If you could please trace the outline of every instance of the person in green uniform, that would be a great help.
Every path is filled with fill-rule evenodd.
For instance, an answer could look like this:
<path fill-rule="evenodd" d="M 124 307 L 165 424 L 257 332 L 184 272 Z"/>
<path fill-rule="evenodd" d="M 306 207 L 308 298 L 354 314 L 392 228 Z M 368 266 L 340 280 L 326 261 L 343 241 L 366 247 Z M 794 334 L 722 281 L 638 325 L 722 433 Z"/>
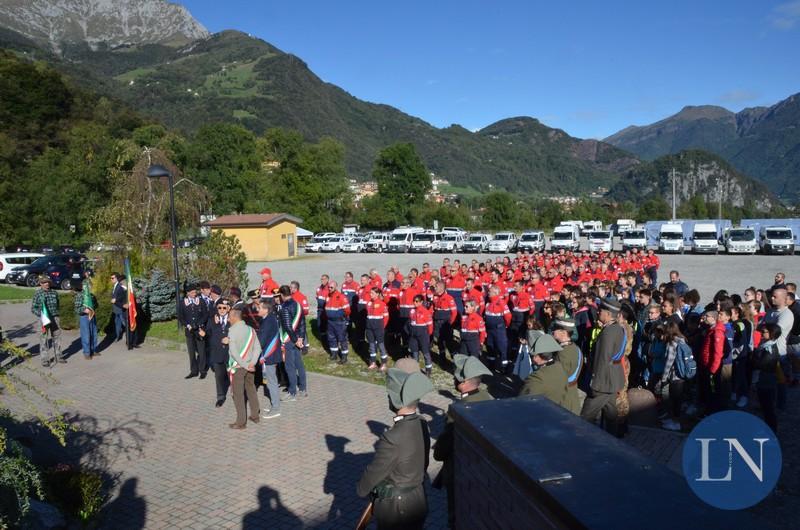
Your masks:
<path fill-rule="evenodd" d="M 453 358 L 454 366 L 454 384 L 462 402 L 476 402 L 494 399 L 485 388 L 481 386 L 481 378 L 485 375 L 491 375 L 490 370 L 482 363 L 478 357 L 460 354 L 456 354 Z M 454 423 L 451 409 L 448 409 L 446 424 L 434 447 L 434 459 L 443 462 L 442 468 L 433 485 L 438 488 L 445 487 L 447 491 L 448 517 L 450 529 L 455 527 L 454 483 L 455 483 L 453 457 L 454 449 Z"/>
<path fill-rule="evenodd" d="M 562 349 L 558 354 L 558 360 L 561 364 L 567 376 L 566 399 L 566 403 L 565 407 L 576 415 L 580 415 L 581 407 L 578 386 L 578 382 L 583 366 L 584 359 L 581 351 L 572 341 L 572 337 L 575 330 L 575 322 L 572 318 L 566 317 L 555 319 L 553 326 L 552 336 L 558 342 Z"/>
<path fill-rule="evenodd" d="M 560 406 L 567 408 L 566 390 L 567 384 L 567 376 L 562 365 L 557 358 L 557 354 L 561 351 L 561 347 L 551 335 L 543 335 L 537 339 L 531 348 L 532 363 L 538 367 L 526 380 L 520 392 L 520 396 L 531 395 L 542 395 Z"/>
<path fill-rule="evenodd" d="M 391 410 L 396 413 L 392 427 L 383 434 L 377 444 L 375 456 L 364 472 L 357 486 L 357 495 L 364 497 L 371 495 L 373 502 L 373 513 L 379 529 L 422 529 L 428 512 L 427 501 L 423 483 L 429 461 L 430 437 L 427 423 L 417 411 L 418 402 L 424 395 L 433 390 L 431 381 L 418 371 L 410 374 L 400 369 L 390 368 L 387 373 L 387 389 Z"/>

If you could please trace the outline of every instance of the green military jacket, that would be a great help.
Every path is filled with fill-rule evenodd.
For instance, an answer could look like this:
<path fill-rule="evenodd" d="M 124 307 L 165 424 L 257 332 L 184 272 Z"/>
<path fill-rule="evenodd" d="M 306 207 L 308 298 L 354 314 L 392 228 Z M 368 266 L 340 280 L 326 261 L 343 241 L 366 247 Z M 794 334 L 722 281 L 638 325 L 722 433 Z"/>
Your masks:
<path fill-rule="evenodd" d="M 558 359 L 562 366 L 568 379 L 566 390 L 566 402 L 565 407 L 576 415 L 580 415 L 580 404 L 577 383 L 583 366 L 583 357 L 577 346 L 574 343 L 564 344 L 562 349 L 558 354 Z M 574 378 L 572 385 L 569 380 L 570 376 Z"/>
<path fill-rule="evenodd" d="M 526 380 L 520 394 L 521 396 L 528 395 L 542 395 L 557 404 L 568 409 L 566 396 L 567 378 L 566 373 L 562 364 L 558 360 L 554 360 L 552 363 L 544 365 L 530 375 Z"/>

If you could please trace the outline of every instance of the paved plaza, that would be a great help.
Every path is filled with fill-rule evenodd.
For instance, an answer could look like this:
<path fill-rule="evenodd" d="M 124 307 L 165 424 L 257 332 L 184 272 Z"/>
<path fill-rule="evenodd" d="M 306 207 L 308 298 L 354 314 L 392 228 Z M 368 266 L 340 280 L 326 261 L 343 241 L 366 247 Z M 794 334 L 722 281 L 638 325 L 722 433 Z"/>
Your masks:
<path fill-rule="evenodd" d="M 60 383 L 47 388 L 51 395 L 69 399 L 70 422 L 78 429 L 68 435 L 66 450 L 59 447 L 32 422 L 11 433 L 29 441 L 40 463 L 77 462 L 102 469 L 113 488 L 101 521 L 101 528 L 353 528 L 366 502 L 355 495 L 355 484 L 372 456 L 373 444 L 391 421 L 384 387 L 316 374 L 309 374 L 309 397 L 282 406 L 282 416 L 235 432 L 226 427 L 235 417 L 231 398 L 219 409 L 214 408 L 214 379 L 184 381 L 187 368 L 185 353 L 146 345 L 129 353 L 120 344 L 111 345 L 92 361 L 83 360 L 78 352 L 77 332 L 65 332 L 63 343 L 73 353 L 68 362 L 51 370 Z M 798 449 L 798 391 L 792 391 L 786 426 L 784 472 L 778 492 L 753 510 L 776 529 L 795 516 L 799 480 L 787 471 L 796 468 Z M 633 427 L 625 441 L 678 474 L 683 435 L 652 429 Z M 26 304 L 0 304 L 0 318 L 12 340 L 36 353 L 39 340 Z M 440 433 L 449 399 L 431 392 L 420 409 L 430 419 L 433 437 Z M 427 528 L 446 528 L 446 505 L 443 493 L 427 486 L 430 514 Z M 428 475 L 432 480 L 439 471 L 439 464 L 432 460 Z M 28 362 L 39 365 L 35 357 Z"/>

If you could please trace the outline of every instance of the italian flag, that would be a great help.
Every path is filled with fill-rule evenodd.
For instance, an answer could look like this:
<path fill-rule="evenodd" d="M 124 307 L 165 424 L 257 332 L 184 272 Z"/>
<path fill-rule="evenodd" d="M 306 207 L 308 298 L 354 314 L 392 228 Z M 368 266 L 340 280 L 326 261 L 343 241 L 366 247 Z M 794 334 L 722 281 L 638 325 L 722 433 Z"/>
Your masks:
<path fill-rule="evenodd" d="M 130 270 L 130 262 L 127 257 L 124 262 L 125 273 L 127 285 L 128 309 L 128 315 L 129 331 L 135 331 L 136 327 L 137 310 Z"/>
<path fill-rule="evenodd" d="M 46 302 L 43 301 L 42 304 L 41 315 L 42 333 L 46 333 L 46 328 L 51 322 L 50 316 L 46 306 Z"/>

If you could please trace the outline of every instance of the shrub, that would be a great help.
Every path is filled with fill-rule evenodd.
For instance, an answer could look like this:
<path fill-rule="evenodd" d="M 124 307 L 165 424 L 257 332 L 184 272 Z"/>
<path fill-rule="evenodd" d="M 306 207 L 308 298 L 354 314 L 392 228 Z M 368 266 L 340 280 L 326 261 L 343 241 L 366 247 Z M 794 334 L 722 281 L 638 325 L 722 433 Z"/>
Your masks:
<path fill-rule="evenodd" d="M 244 291 L 247 287 L 247 276 L 246 271 L 247 259 L 236 236 L 226 236 L 217 230 L 190 254 L 185 255 L 181 265 L 181 276 L 191 281 L 204 279 L 213 284 L 218 284 L 224 289 L 231 286 L 237 286 Z"/>
<path fill-rule="evenodd" d="M 16 526 L 29 511 L 31 497 L 35 496 L 39 499 L 43 499 L 44 494 L 40 475 L 36 467 L 25 457 L 19 444 L 11 441 L 0 455 L 0 528 L 5 528 L 9 526 Z"/>
<path fill-rule="evenodd" d="M 48 497 L 66 513 L 85 522 L 91 519 L 98 514 L 106 499 L 102 474 L 94 471 L 75 468 L 64 464 L 60 464 L 46 473 L 46 486 Z"/>
<path fill-rule="evenodd" d="M 140 311 L 147 315 L 152 322 L 165 321 L 176 318 L 175 287 L 174 281 L 163 273 L 161 270 L 156 269 L 151 272 L 150 278 L 139 278 L 134 281 L 134 288 L 137 294 L 137 300 L 139 304 Z"/>

